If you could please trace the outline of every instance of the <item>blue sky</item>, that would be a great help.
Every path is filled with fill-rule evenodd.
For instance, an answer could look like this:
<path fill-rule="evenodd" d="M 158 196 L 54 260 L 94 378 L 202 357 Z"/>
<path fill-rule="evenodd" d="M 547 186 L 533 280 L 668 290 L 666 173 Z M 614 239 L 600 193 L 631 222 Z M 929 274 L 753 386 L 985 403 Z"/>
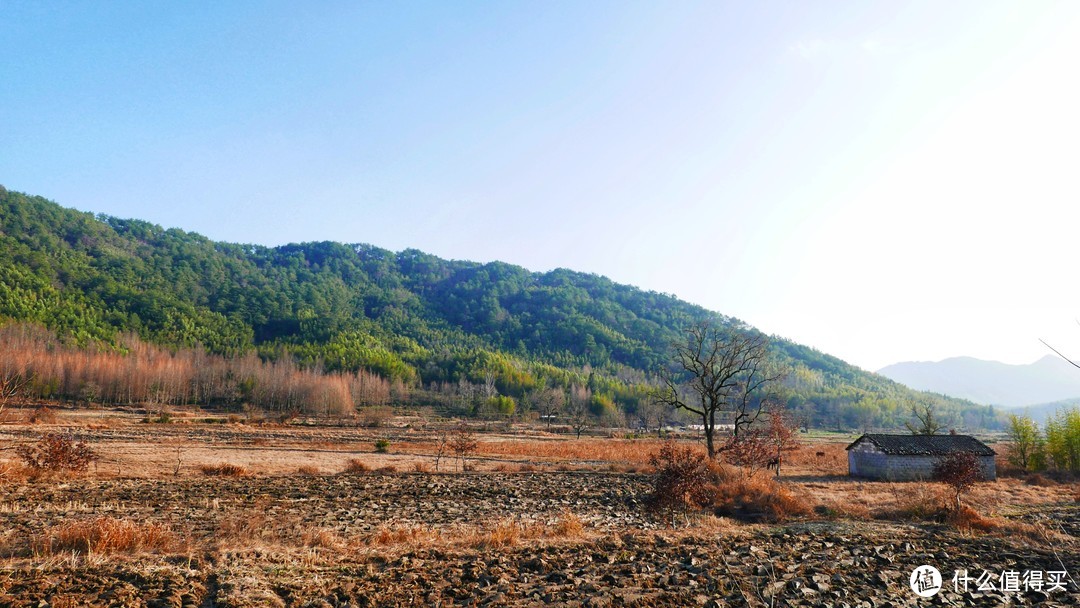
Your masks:
<path fill-rule="evenodd" d="M 319 240 L 368 243 L 394 250 L 414 247 L 446 258 L 512 262 L 537 271 L 564 266 L 678 296 L 872 369 L 901 360 L 933 360 L 962 354 L 1022 363 L 1046 354 L 1040 336 L 1080 356 L 1079 299 L 1072 242 L 1077 222 L 1080 109 L 1080 2 L 325 2 L 237 2 L 216 3 L 110 2 L 5 2 L 0 5 L 0 183 L 77 209 L 148 220 L 226 241 L 275 244 Z"/>

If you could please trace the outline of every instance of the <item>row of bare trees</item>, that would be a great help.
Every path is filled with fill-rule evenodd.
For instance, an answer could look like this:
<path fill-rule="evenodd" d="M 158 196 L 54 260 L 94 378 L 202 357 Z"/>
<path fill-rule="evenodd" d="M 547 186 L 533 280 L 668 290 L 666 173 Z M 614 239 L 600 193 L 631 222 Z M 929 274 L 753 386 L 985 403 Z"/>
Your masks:
<path fill-rule="evenodd" d="M 248 404 L 273 411 L 331 415 L 349 414 L 358 406 L 385 404 L 389 401 L 392 387 L 387 380 L 366 371 L 326 374 L 318 369 L 299 368 L 288 355 L 275 362 L 264 361 L 254 354 L 232 359 L 209 354 L 200 349 L 169 350 L 146 343 L 133 336 L 123 337 L 121 349 L 79 348 L 63 344 L 48 330 L 32 324 L 8 324 L 0 328 L 0 377 L 3 393 L 0 409 L 15 398 L 27 400 L 57 400 L 118 405 L 139 404 L 154 406 L 193 404 L 221 406 Z"/>

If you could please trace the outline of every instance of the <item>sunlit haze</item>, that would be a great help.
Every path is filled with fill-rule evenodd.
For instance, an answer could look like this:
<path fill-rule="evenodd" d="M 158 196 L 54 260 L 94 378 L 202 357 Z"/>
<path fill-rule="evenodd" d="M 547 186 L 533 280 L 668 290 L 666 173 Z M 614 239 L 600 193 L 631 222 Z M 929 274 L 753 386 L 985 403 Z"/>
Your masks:
<path fill-rule="evenodd" d="M 968 356 L 1025 364 L 1050 353 L 1039 338 L 1080 359 L 1080 300 L 1075 235 L 1080 226 L 1080 2 L 967 2 L 268 2 L 264 3 L 6 2 L 0 5 L 0 184 L 78 209 L 145 220 L 226 241 L 267 244 L 329 240 L 426 251 L 444 258 L 509 262 L 539 271 L 565 267 L 677 296 L 873 370 L 894 362 Z"/>

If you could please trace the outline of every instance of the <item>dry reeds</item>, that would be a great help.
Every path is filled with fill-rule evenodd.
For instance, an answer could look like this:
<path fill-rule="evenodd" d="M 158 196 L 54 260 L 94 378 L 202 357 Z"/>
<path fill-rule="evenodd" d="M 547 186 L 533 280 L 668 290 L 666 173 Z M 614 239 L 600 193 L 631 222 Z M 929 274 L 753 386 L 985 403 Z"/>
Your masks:
<path fill-rule="evenodd" d="M 198 465 L 198 470 L 207 476 L 230 477 L 241 477 L 250 475 L 250 470 L 243 466 L 230 463 L 218 463 L 216 464 L 206 464 Z"/>
<path fill-rule="evenodd" d="M 505 518 L 497 521 L 489 530 L 478 530 L 469 543 L 478 549 L 499 549 L 515 546 L 522 542 L 540 539 L 550 540 L 563 539 L 574 539 L 582 537 L 585 532 L 585 524 L 577 515 L 570 512 L 564 512 L 553 521 L 548 523 L 526 522 L 513 518 Z"/>
<path fill-rule="evenodd" d="M 110 517 L 99 517 L 94 519 L 66 522 L 54 527 L 44 534 L 37 547 L 40 552 L 48 554 L 67 553 L 96 554 L 115 553 L 163 552 L 177 549 L 180 543 L 176 535 L 166 527 L 151 523 L 138 523 Z"/>

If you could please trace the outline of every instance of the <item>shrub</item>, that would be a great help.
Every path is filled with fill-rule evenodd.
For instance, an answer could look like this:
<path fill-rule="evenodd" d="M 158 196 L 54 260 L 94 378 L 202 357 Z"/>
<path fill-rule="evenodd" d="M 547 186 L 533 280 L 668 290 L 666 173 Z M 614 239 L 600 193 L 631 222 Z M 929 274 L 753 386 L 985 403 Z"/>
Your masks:
<path fill-rule="evenodd" d="M 378 453 L 389 453 L 390 441 L 385 438 L 381 438 L 376 440 L 374 444 L 375 450 Z"/>
<path fill-rule="evenodd" d="M 312 476 L 317 476 L 321 474 L 321 472 L 319 468 L 313 465 L 303 465 L 297 468 L 297 472 L 299 475 Z"/>
<path fill-rule="evenodd" d="M 345 473 L 351 474 L 366 473 L 371 471 L 370 467 L 360 459 L 353 458 L 347 461 L 346 465 L 343 471 Z"/>
<path fill-rule="evenodd" d="M 755 474 L 737 474 L 731 475 L 710 488 L 712 503 L 715 514 L 751 521 L 782 522 L 791 517 L 809 515 L 812 510 L 806 500 L 766 474 L 760 472 Z"/>
<path fill-rule="evenodd" d="M 197 468 L 205 475 L 211 476 L 234 477 L 240 477 L 250 474 L 249 470 L 244 466 L 228 463 L 220 463 L 212 465 L 208 464 L 201 465 Z"/>
<path fill-rule="evenodd" d="M 933 469 L 933 478 L 950 486 L 954 492 L 955 509 L 958 513 L 961 507 L 961 495 L 972 486 L 983 479 L 983 475 L 978 458 L 973 452 L 955 452 L 947 455 L 938 460 Z"/>
<path fill-rule="evenodd" d="M 663 513 L 669 518 L 673 527 L 676 513 L 685 513 L 689 510 L 704 506 L 709 500 L 708 486 L 710 479 L 709 468 L 703 456 L 691 448 L 677 446 L 674 441 L 670 440 L 662 444 L 658 452 L 651 456 L 650 462 L 656 470 L 653 483 L 653 490 L 646 503 L 651 510 Z"/>
<path fill-rule="evenodd" d="M 37 444 L 30 446 L 25 445 L 16 448 L 17 455 L 33 470 L 39 472 L 83 472 L 89 467 L 90 463 L 98 459 L 99 455 L 85 443 L 76 441 L 70 434 L 49 433 L 41 437 Z"/>
<path fill-rule="evenodd" d="M 466 458 L 477 451 L 479 445 L 472 430 L 465 423 L 461 423 L 452 433 L 448 441 L 448 446 L 453 453 L 460 459 L 462 470 L 467 470 Z"/>
<path fill-rule="evenodd" d="M 27 417 L 28 422 L 32 424 L 55 424 L 58 419 L 57 415 L 54 410 L 44 405 L 42 405 L 34 409 Z"/>

